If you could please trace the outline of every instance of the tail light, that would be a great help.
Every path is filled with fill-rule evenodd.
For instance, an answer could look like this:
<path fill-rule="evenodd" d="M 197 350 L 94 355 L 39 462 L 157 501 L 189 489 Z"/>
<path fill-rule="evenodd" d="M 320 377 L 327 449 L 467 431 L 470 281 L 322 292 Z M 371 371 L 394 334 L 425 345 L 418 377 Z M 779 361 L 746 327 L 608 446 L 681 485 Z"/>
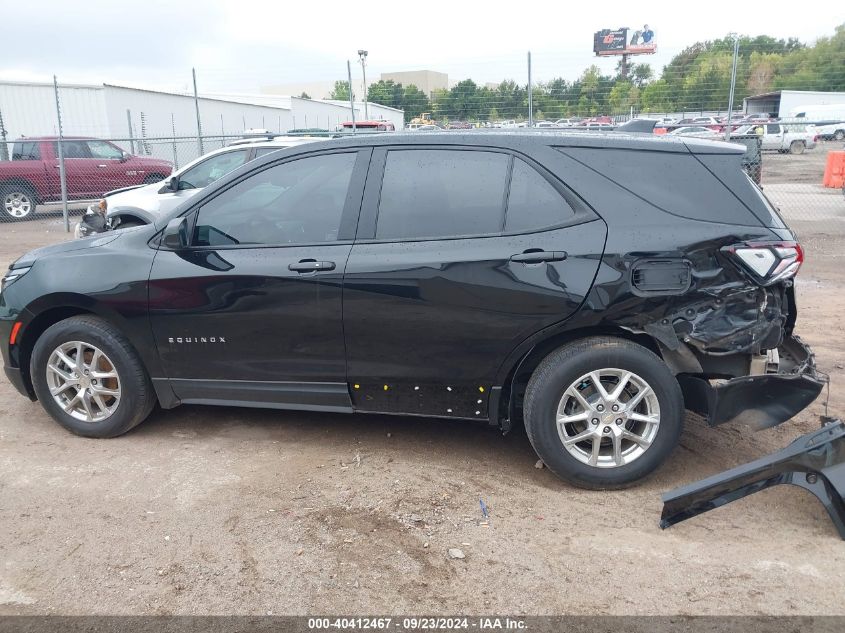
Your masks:
<path fill-rule="evenodd" d="M 800 243 L 793 241 L 775 241 L 771 242 L 750 242 L 724 247 L 723 251 L 728 253 L 747 271 L 752 274 L 761 285 L 766 286 L 795 276 L 804 260 L 804 253 Z"/>

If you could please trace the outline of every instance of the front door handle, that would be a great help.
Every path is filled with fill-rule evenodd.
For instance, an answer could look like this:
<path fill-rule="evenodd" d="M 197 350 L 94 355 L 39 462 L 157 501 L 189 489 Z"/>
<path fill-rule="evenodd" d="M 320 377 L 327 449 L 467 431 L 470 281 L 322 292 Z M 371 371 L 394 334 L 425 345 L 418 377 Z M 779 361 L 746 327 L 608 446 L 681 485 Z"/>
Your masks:
<path fill-rule="evenodd" d="M 308 272 L 312 272 L 326 270 L 330 271 L 335 269 L 335 263 L 330 261 L 319 261 L 312 259 L 303 259 L 296 263 L 292 263 L 287 267 L 291 271 L 303 273 Z"/>
<path fill-rule="evenodd" d="M 106 168 L 109 167 L 105 164 L 98 164 L 97 167 L 100 168 Z"/>
<path fill-rule="evenodd" d="M 563 251 L 553 251 L 530 250 L 510 256 L 510 261 L 528 264 L 548 262 L 562 261 L 567 258 L 567 253 Z"/>

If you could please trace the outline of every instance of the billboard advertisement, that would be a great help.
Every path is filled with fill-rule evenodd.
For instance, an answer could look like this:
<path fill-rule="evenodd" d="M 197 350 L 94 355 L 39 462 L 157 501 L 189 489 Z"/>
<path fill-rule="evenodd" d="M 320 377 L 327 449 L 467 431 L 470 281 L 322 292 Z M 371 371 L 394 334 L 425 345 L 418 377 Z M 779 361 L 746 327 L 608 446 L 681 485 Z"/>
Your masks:
<path fill-rule="evenodd" d="M 640 29 L 621 28 L 617 29 L 604 29 L 594 33 L 594 42 L 593 51 L 598 56 L 650 54 L 656 52 L 656 45 L 653 30 L 646 24 Z"/>

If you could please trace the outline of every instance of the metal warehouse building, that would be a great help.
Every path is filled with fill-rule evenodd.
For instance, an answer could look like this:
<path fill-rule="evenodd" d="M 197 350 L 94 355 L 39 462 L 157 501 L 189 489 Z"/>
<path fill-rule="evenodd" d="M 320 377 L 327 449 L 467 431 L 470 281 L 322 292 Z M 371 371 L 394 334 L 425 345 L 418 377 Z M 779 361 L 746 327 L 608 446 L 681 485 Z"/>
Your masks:
<path fill-rule="evenodd" d="M 147 139 L 197 136 L 197 116 L 193 95 L 133 88 L 108 84 L 96 85 L 64 85 L 59 86 L 59 102 L 61 110 L 63 134 L 113 139 Z M 319 128 L 332 129 L 353 117 L 348 103 L 313 100 L 279 95 L 205 94 L 198 98 L 202 136 L 235 136 L 250 128 L 263 128 L 275 133 L 300 128 Z M 23 136 L 58 135 L 58 123 L 54 87 L 49 83 L 11 82 L 0 82 L 0 114 L 2 121 L 0 140 L 11 141 Z M 382 119 L 392 122 L 398 131 L 403 128 L 405 114 L 400 110 L 370 103 L 368 107 L 370 119 Z M 363 120 L 364 104 L 358 101 L 355 105 L 355 120 Z M 155 143 L 145 144 L 147 154 L 158 154 Z M 191 157 L 181 156 L 183 161 Z"/>
<path fill-rule="evenodd" d="M 748 97 L 743 100 L 744 112 L 751 114 L 764 113 L 773 114 L 778 117 L 789 117 L 795 109 L 812 105 L 816 106 L 823 105 L 845 104 L 845 92 L 798 91 L 794 90 L 782 90 Z"/>

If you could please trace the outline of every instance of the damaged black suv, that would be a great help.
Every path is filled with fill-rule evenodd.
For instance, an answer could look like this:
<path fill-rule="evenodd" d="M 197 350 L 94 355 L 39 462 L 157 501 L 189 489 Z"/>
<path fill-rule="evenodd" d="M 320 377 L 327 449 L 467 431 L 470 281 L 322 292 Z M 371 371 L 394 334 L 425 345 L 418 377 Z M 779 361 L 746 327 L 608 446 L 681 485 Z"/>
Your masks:
<path fill-rule="evenodd" d="M 796 313 L 793 279 L 803 260 L 803 251 L 770 203 L 741 169 L 742 146 L 697 140 L 572 133 L 458 134 L 369 136 L 320 142 L 270 154 L 235 170 L 153 225 L 114 231 L 33 251 L 12 263 L 1 284 L 0 333 L 6 374 L 21 393 L 37 401 L 65 428 L 87 437 L 117 437 L 145 419 L 156 404 L 166 409 L 184 403 L 337 412 L 383 413 L 483 420 L 506 431 L 520 420 L 542 461 L 561 478 L 584 487 L 612 487 L 631 483 L 655 469 L 678 443 L 685 408 L 700 412 L 714 425 L 739 419 L 765 427 L 783 422 L 815 400 L 822 387 L 810 350 L 793 336 Z"/>

